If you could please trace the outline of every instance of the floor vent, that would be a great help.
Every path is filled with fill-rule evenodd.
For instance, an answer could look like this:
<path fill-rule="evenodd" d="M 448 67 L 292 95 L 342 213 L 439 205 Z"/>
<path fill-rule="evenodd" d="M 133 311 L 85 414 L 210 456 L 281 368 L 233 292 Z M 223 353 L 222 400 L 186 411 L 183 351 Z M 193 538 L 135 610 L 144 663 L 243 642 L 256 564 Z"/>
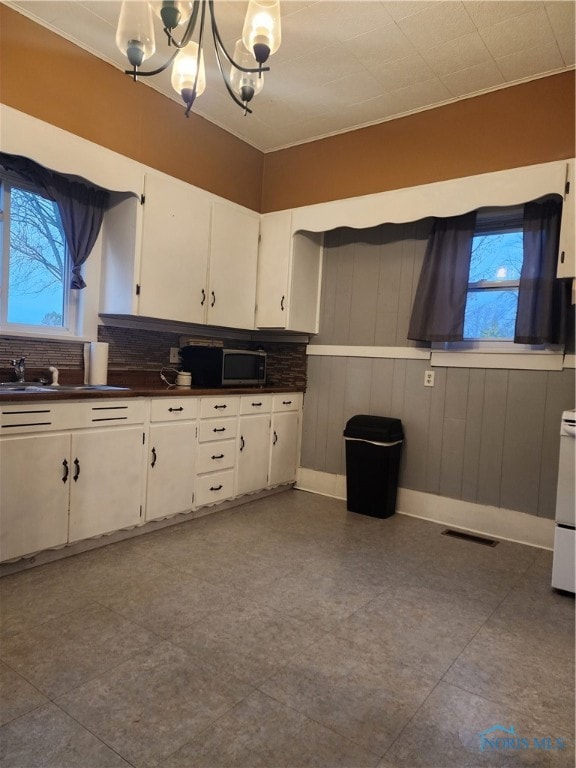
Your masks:
<path fill-rule="evenodd" d="M 484 545 L 484 546 L 495 547 L 499 542 L 495 540 L 478 536 L 458 530 L 447 529 L 441 532 L 444 535 Z"/>

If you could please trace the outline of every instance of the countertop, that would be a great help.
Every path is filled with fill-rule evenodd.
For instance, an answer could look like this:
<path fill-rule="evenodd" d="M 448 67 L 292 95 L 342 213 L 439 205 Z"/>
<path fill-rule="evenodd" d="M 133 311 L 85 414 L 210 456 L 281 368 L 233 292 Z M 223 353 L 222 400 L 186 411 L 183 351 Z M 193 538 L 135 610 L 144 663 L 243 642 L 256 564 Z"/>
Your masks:
<path fill-rule="evenodd" d="M 18 392 L 10 391 L 0 392 L 0 403 L 76 400 L 145 397 L 193 397 L 261 394 L 304 391 L 295 387 L 269 387 L 201 388 L 193 387 L 189 388 L 163 385 L 152 386 L 145 385 L 143 386 L 136 386 L 123 390 L 58 391 L 50 390 L 45 392 Z M 120 383 L 114 386 L 122 386 Z"/>

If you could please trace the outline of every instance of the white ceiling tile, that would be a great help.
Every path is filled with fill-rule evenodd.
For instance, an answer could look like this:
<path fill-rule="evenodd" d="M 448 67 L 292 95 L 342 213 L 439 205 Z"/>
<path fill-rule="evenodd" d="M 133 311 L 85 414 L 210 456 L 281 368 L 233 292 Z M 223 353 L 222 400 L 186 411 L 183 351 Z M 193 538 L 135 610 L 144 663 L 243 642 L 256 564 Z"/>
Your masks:
<path fill-rule="evenodd" d="M 416 48 L 410 42 L 399 28 L 394 24 L 388 24 L 341 43 L 346 56 L 357 56 L 366 67 L 372 67 L 385 62 L 403 58 L 411 54 L 417 54 Z"/>
<path fill-rule="evenodd" d="M 386 95 L 393 98 L 397 109 L 398 115 L 421 108 L 433 103 L 442 103 L 451 99 L 452 97 L 449 91 L 446 87 L 439 79 L 435 79 L 413 85 L 393 92 Z"/>
<path fill-rule="evenodd" d="M 287 27 L 292 30 L 296 24 L 300 34 L 311 31 L 313 35 L 321 31 L 322 39 L 328 38 L 332 41 L 342 41 L 362 34 L 386 23 L 393 23 L 392 19 L 385 9 L 386 3 L 374 2 L 359 3 L 354 0 L 321 0 L 311 5 L 307 6 L 297 13 L 290 15 L 286 20 Z M 285 36 L 283 27 L 283 38 Z"/>
<path fill-rule="evenodd" d="M 474 22 L 478 29 L 482 29 L 523 14 L 524 13 L 533 12 L 543 7 L 543 2 L 538 2 L 538 0 L 464 0 L 464 7 Z"/>
<path fill-rule="evenodd" d="M 382 94 L 383 90 L 381 83 L 373 76 L 365 70 L 357 74 L 346 76 L 325 84 L 322 89 L 322 96 L 324 100 L 328 100 L 337 105 L 349 104 L 373 98 Z"/>
<path fill-rule="evenodd" d="M 433 79 L 434 73 L 430 67 L 419 54 L 415 54 L 405 58 L 392 61 L 370 67 L 370 71 L 380 82 L 385 92 L 394 91 L 417 83 L 423 81 Z"/>
<path fill-rule="evenodd" d="M 506 81 L 511 82 L 527 77 L 547 72 L 557 71 L 563 67 L 563 61 L 556 45 L 554 43 L 541 46 L 537 46 L 521 51 L 515 52 L 507 56 L 495 60 Z"/>
<path fill-rule="evenodd" d="M 493 60 L 478 32 L 474 32 L 426 50 L 422 50 L 421 55 L 437 75 L 442 76 L 478 65 Z"/>
<path fill-rule="evenodd" d="M 462 3 L 454 0 L 446 0 L 442 2 L 433 2 L 423 11 L 398 21 L 398 25 L 407 37 L 420 51 L 425 50 L 475 31 L 475 26 Z"/>
<path fill-rule="evenodd" d="M 454 97 L 459 97 L 481 92 L 505 83 L 504 79 L 497 65 L 494 61 L 490 60 L 469 68 L 443 76 L 440 79 Z"/>
<path fill-rule="evenodd" d="M 542 8 L 534 12 L 523 14 L 514 18 L 486 28 L 481 31 L 481 36 L 491 54 L 496 58 L 503 57 L 515 52 L 531 48 L 546 43 L 552 43 L 554 38 L 545 10 Z"/>
<path fill-rule="evenodd" d="M 396 21 L 413 15 L 427 9 L 431 4 L 430 0 L 388 0 L 386 3 L 387 10 L 391 17 Z"/>
<path fill-rule="evenodd" d="M 576 4 L 572 1 L 556 0 L 553 2 L 546 2 L 545 9 L 565 64 L 568 66 L 573 65 L 575 61 L 575 14 Z"/>

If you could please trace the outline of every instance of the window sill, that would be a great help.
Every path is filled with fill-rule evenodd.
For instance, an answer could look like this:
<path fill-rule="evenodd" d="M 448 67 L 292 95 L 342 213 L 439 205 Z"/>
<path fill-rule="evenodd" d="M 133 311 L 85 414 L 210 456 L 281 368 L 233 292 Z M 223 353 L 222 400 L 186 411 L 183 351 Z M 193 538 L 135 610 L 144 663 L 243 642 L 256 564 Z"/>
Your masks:
<path fill-rule="evenodd" d="M 559 371 L 566 367 L 572 367 L 564 363 L 564 349 L 533 349 L 528 346 L 514 345 L 508 342 L 503 342 L 498 347 L 498 343 L 483 343 L 482 348 L 468 344 L 459 348 L 445 349 L 433 348 L 431 355 L 431 365 L 439 367 L 452 367 L 533 370 Z"/>
<path fill-rule="evenodd" d="M 82 343 L 96 340 L 95 338 L 76 335 L 74 333 L 64 331 L 59 333 L 55 332 L 37 330 L 33 329 L 29 330 L 17 330 L 4 326 L 0 326 L 0 333 L 3 337 L 10 338 L 17 338 L 40 341 L 53 341 L 66 343 L 75 342 Z"/>

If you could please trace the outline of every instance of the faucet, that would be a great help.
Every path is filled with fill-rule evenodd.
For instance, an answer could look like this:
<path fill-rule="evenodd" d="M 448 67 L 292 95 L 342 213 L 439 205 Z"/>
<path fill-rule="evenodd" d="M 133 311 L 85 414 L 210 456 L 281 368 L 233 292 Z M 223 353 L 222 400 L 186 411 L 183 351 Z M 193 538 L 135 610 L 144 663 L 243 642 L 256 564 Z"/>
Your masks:
<path fill-rule="evenodd" d="M 10 364 L 13 366 L 17 382 L 25 382 L 25 357 L 21 357 L 19 360 L 15 359 L 10 360 Z"/>

